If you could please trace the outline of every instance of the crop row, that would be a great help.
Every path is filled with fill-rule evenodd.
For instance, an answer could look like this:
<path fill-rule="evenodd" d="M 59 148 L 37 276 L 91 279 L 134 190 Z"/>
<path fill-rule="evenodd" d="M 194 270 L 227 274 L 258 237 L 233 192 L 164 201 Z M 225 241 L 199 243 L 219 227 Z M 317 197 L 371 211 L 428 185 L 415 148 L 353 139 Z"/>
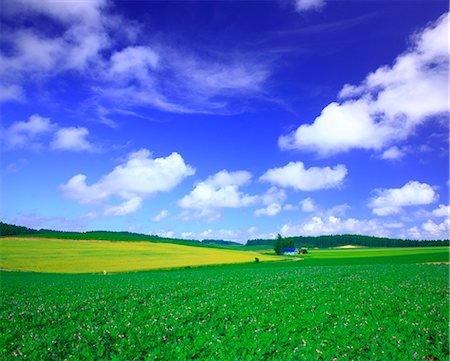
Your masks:
<path fill-rule="evenodd" d="M 350 360 L 448 360 L 448 266 L 422 265 L 371 265 L 367 266 L 263 268 L 201 269 L 114 275 L 51 275 L 2 273 L 0 321 L 0 359 L 65 360 L 78 359 L 143 360 Z"/>

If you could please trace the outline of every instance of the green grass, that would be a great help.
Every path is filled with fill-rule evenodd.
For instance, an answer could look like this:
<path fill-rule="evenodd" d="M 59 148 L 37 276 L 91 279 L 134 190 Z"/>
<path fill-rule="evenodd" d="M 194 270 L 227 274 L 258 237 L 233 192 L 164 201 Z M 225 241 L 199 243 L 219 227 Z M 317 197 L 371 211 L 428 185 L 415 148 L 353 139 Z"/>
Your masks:
<path fill-rule="evenodd" d="M 445 265 L 383 264 L 341 266 L 306 266 L 301 261 L 219 266 L 191 269 L 107 275 L 66 275 L 1 272 L 0 343 L 0 359 L 63 360 L 332 360 L 448 360 L 449 291 L 448 287 L 449 267 Z M 332 261 L 344 260 L 348 258 L 328 258 Z"/>
<path fill-rule="evenodd" d="M 40 272 L 67 273 L 81 273 L 120 272 L 150 270 L 154 269 L 234 263 L 254 262 L 256 256 L 262 261 L 279 259 L 274 256 L 261 255 L 257 253 L 205 247 L 195 247 L 176 244 L 148 242 L 126 242 L 90 241 L 31 238 L 0 238 L 0 269 Z"/>
<path fill-rule="evenodd" d="M 346 265 L 369 264 L 410 264 L 434 262 L 449 262 L 449 247 L 432 247 L 428 248 L 374 248 L 352 249 L 315 250 L 313 250 L 308 254 L 299 256 L 304 259 L 301 263 L 306 266 L 313 265 Z"/>

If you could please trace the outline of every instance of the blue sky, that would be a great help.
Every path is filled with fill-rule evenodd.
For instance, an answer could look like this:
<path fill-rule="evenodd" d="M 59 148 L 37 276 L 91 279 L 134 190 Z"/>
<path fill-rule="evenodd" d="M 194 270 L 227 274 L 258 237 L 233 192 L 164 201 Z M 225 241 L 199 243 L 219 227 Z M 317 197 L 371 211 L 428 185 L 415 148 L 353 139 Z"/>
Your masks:
<path fill-rule="evenodd" d="M 314 235 L 351 233 L 417 239 L 449 238 L 448 5 L 447 1 L 305 0 L 241 1 L 47 1 L 7 0 L 1 3 L 1 180 L 1 217 L 4 221 L 31 227 L 67 230 L 124 230 L 194 239 L 219 238 L 240 241 L 277 235 Z"/>

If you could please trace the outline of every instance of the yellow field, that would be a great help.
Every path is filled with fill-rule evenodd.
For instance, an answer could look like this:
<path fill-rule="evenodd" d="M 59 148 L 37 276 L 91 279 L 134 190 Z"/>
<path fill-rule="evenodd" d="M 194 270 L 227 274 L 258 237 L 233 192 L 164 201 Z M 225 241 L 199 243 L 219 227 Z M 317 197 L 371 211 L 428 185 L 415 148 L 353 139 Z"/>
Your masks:
<path fill-rule="evenodd" d="M 276 257 L 250 252 L 197 247 L 163 243 L 139 242 L 61 240 L 57 239 L 26 238 L 9 237 L 0 239 L 0 269 L 40 272 L 67 273 L 121 272 L 173 268 L 178 267 L 253 262 L 257 256 L 261 261 L 280 259 Z"/>

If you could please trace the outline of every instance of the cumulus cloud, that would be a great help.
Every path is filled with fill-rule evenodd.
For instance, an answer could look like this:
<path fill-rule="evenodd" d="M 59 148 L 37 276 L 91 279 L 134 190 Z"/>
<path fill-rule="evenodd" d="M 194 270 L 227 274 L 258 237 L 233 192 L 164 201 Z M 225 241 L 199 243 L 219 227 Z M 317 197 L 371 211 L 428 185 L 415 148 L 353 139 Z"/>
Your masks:
<path fill-rule="evenodd" d="M 57 123 L 51 122 L 50 118 L 45 118 L 36 114 L 29 117 L 28 121 L 17 121 L 12 123 L 4 132 L 3 140 L 7 148 L 11 149 L 18 148 L 23 148 L 40 149 L 46 147 L 54 150 L 75 151 L 94 151 L 99 149 L 86 138 L 89 134 L 88 128 L 80 127 L 60 127 Z"/>
<path fill-rule="evenodd" d="M 420 225 L 407 228 L 402 222 L 380 222 L 379 219 L 368 219 L 346 218 L 329 215 L 327 216 L 314 216 L 302 222 L 295 224 L 286 224 L 281 227 L 280 232 L 283 236 L 296 236 L 301 235 L 310 236 L 314 236 L 338 234 L 360 234 L 372 236 L 414 239 L 418 240 L 425 239 L 448 239 L 450 232 L 450 219 L 448 218 L 439 223 L 428 220 Z"/>
<path fill-rule="evenodd" d="M 256 216 L 274 216 L 281 212 L 282 208 L 282 207 L 280 204 L 276 203 L 271 203 L 264 208 L 258 209 L 254 212 Z"/>
<path fill-rule="evenodd" d="M 317 210 L 317 207 L 314 202 L 310 197 L 308 197 L 300 202 L 301 210 L 304 212 L 309 212 L 307 213 L 313 212 Z"/>
<path fill-rule="evenodd" d="M 345 166 L 340 164 L 332 168 L 328 167 L 313 167 L 306 169 L 303 162 L 291 162 L 283 167 L 270 169 L 264 174 L 260 178 L 261 181 L 265 181 L 282 187 L 289 187 L 303 191 L 313 191 L 321 189 L 337 188 L 341 185 L 347 173 L 347 170 Z"/>
<path fill-rule="evenodd" d="M 45 118 L 36 114 L 29 117 L 28 121 L 17 121 L 12 123 L 10 127 L 5 130 L 4 135 L 4 140 L 8 148 L 18 148 L 29 147 L 34 148 L 43 146 L 44 137 L 50 133 L 56 128 L 56 124 L 51 122 L 49 118 Z"/>
<path fill-rule="evenodd" d="M 385 150 L 384 150 L 381 156 L 382 159 L 391 160 L 396 160 L 400 159 L 405 156 L 405 151 L 402 149 L 396 146 L 393 146 L 389 148 Z"/>
<path fill-rule="evenodd" d="M 210 239 L 225 240 L 237 242 L 244 244 L 250 237 L 255 236 L 260 236 L 255 234 L 257 230 L 255 227 L 251 227 L 247 230 L 243 231 L 244 230 L 224 229 L 208 229 L 203 231 L 197 232 L 190 231 L 182 232 L 180 236 L 184 239 L 192 239 L 199 240 Z"/>
<path fill-rule="evenodd" d="M 272 187 L 267 191 L 261 196 L 260 196 L 259 200 L 262 204 L 266 206 L 266 207 L 258 209 L 253 213 L 257 216 L 275 216 L 283 210 L 283 204 L 287 197 L 285 191 L 276 187 Z"/>
<path fill-rule="evenodd" d="M 446 205 L 440 204 L 438 208 L 437 208 L 432 211 L 432 215 L 435 217 L 445 217 L 450 218 L 450 205 Z"/>
<path fill-rule="evenodd" d="M 431 220 L 429 220 L 421 225 L 424 232 L 422 232 L 422 236 L 425 238 L 434 239 L 449 239 L 450 235 L 450 218 L 446 218 L 445 220 L 440 223 L 436 223 Z"/>
<path fill-rule="evenodd" d="M 167 217 L 169 213 L 168 210 L 163 210 L 151 219 L 154 222 L 159 222 Z"/>
<path fill-rule="evenodd" d="M 385 216 L 400 213 L 403 207 L 418 205 L 424 205 L 432 203 L 438 198 L 438 196 L 430 185 L 416 181 L 410 181 L 400 188 L 382 189 L 378 189 L 374 190 L 375 196 L 370 201 L 368 205 L 374 214 L 380 216 Z"/>
<path fill-rule="evenodd" d="M 439 223 L 437 223 L 431 220 L 428 220 L 419 226 L 414 226 L 410 228 L 406 231 L 406 236 L 413 239 L 449 239 L 450 235 L 450 218 L 446 218 L 446 219 Z"/>
<path fill-rule="evenodd" d="M 141 197 L 133 197 L 131 198 L 126 200 L 121 204 L 117 206 L 112 206 L 106 207 L 104 214 L 107 216 L 123 216 L 128 214 L 135 213 L 141 206 L 143 201 Z"/>
<path fill-rule="evenodd" d="M 320 10 L 325 4 L 325 0 L 296 0 L 295 3 L 297 11 L 302 12 L 312 10 Z"/>
<path fill-rule="evenodd" d="M 84 151 L 91 151 L 95 150 L 95 146 L 86 139 L 89 133 L 88 129 L 81 127 L 68 127 L 59 129 L 56 133 L 54 139 L 50 145 L 52 149 L 60 150 L 77 151 L 75 152 Z"/>
<path fill-rule="evenodd" d="M 312 236 L 338 234 L 344 234 L 348 233 L 353 234 L 363 234 L 379 236 L 386 236 L 390 234 L 377 220 L 360 220 L 353 218 L 344 219 L 333 216 L 322 217 L 318 216 L 315 216 L 302 223 L 298 224 L 284 224 L 281 229 L 281 235 L 286 236 L 305 235 Z"/>
<path fill-rule="evenodd" d="M 282 149 L 297 149 L 314 152 L 322 156 L 345 152 L 355 148 L 380 151 L 406 139 L 413 133 L 417 126 L 436 116 L 448 115 L 448 14 L 444 14 L 435 22 L 413 37 L 413 44 L 410 49 L 396 58 L 392 66 L 382 66 L 372 73 L 368 74 L 365 80 L 359 85 L 346 84 L 340 92 L 340 102 L 333 102 L 326 106 L 312 124 L 303 124 L 294 131 L 279 138 L 279 144 Z M 392 149 L 385 154 L 388 159 L 400 155 Z"/>
<path fill-rule="evenodd" d="M 187 177 L 194 174 L 194 169 L 189 165 L 187 165 L 181 155 L 175 152 L 168 156 L 154 159 L 151 157 L 151 153 L 146 149 L 143 149 L 129 154 L 126 162 L 115 167 L 111 172 L 104 176 L 97 182 L 90 185 L 86 183 L 87 176 L 83 174 L 74 175 L 66 184 L 60 185 L 65 197 L 74 200 L 82 204 L 93 204 L 105 201 L 112 197 L 119 197 L 124 201 L 121 205 L 113 207 L 107 207 L 105 211 L 106 215 L 123 215 L 135 212 L 141 205 L 143 199 L 160 192 L 166 192 L 172 189 Z"/>
<path fill-rule="evenodd" d="M 218 214 L 218 210 L 222 208 L 236 208 L 245 207 L 254 204 L 258 200 L 258 196 L 251 196 L 240 191 L 239 188 L 250 182 L 251 174 L 246 171 L 240 171 L 230 172 L 223 170 L 209 177 L 204 181 L 198 183 L 190 193 L 178 201 L 178 205 L 185 210 L 192 210 L 196 211 L 197 218 L 203 217 L 216 218 Z M 186 213 L 183 218 L 190 218 Z"/>

